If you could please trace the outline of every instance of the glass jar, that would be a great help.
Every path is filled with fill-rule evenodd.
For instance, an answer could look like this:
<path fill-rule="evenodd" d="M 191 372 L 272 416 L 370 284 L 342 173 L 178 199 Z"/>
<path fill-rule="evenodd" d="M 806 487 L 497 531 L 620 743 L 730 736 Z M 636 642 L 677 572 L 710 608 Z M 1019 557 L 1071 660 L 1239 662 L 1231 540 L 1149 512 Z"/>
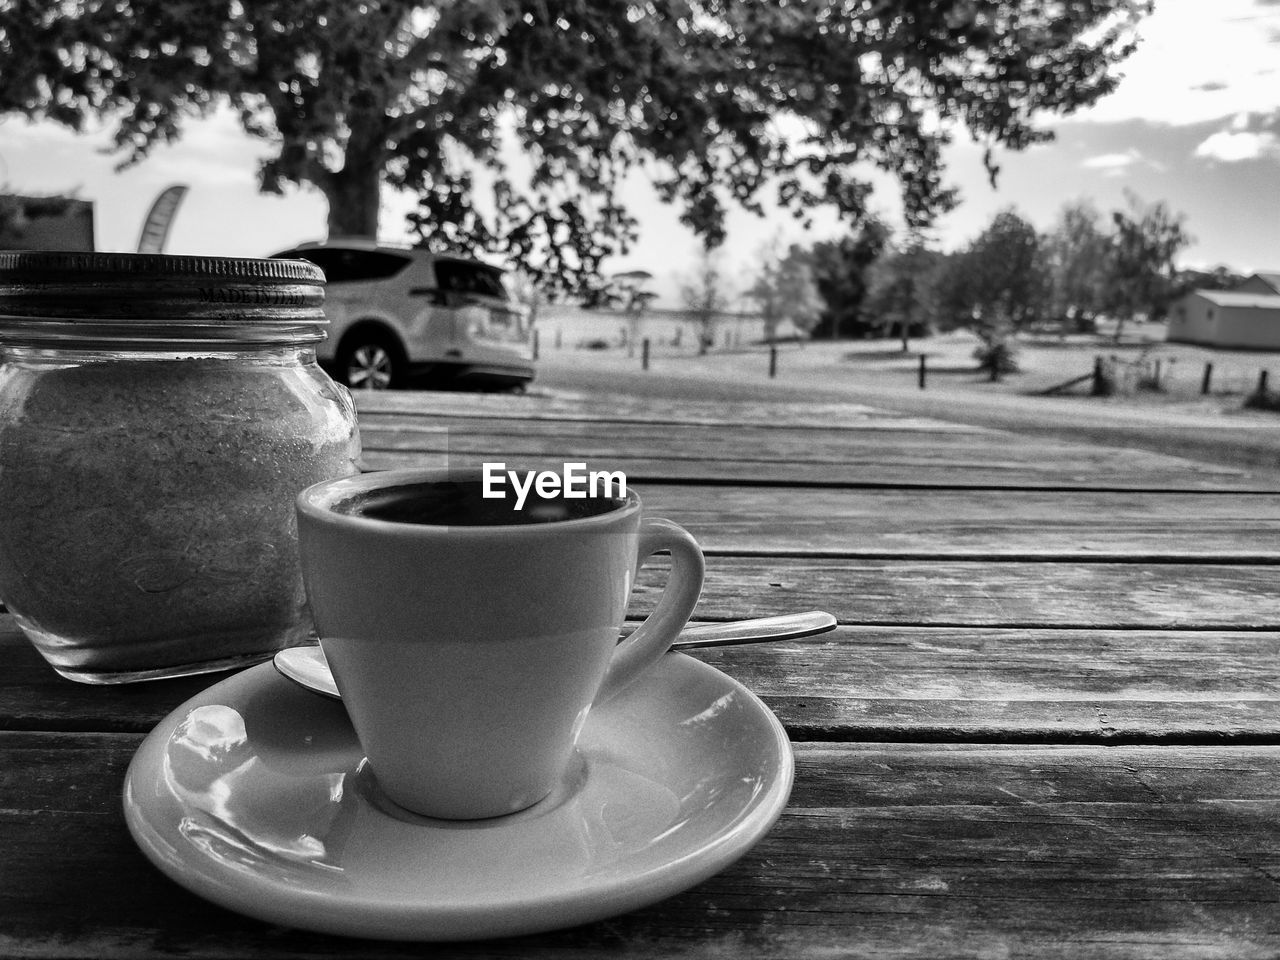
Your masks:
<path fill-rule="evenodd" d="M 295 494 L 315 481 L 358 472 L 359 440 L 352 397 L 317 367 L 314 344 L 324 338 L 323 273 L 305 262 L 128 254 L 0 252 L 0 600 L 46 660 L 64 677 L 91 683 L 127 682 L 232 668 L 259 660 L 312 634 L 296 548 Z"/>

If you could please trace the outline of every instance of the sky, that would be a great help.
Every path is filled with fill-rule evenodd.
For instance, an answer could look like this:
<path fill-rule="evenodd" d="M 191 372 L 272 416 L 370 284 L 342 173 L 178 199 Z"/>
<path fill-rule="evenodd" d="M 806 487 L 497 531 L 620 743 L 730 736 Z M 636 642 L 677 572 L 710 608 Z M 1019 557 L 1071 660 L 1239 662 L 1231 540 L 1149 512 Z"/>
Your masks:
<path fill-rule="evenodd" d="M 1280 270 L 1280 0 L 1156 0 L 1156 11 L 1139 25 L 1140 47 L 1118 70 L 1123 78 L 1115 93 L 1068 117 L 1043 117 L 1039 126 L 1055 131 L 1055 141 L 1020 152 L 1000 151 L 998 184 L 992 189 L 982 165 L 982 149 L 961 133 L 945 153 L 948 182 L 960 188 L 962 204 L 937 222 L 932 237 L 941 249 L 958 249 L 977 235 L 999 210 L 1013 207 L 1043 231 L 1051 228 L 1065 203 L 1089 199 L 1102 211 L 1124 208 L 1126 188 L 1148 203 L 1162 200 L 1183 216 L 1193 240 L 1179 258 L 1179 266 L 1208 268 L 1221 264 L 1243 273 Z M 242 134 L 234 117 L 225 112 L 189 123 L 179 144 L 158 148 L 141 164 L 118 172 L 105 131 L 79 136 L 51 123 L 33 124 L 15 116 L 0 120 L 0 192 L 71 195 L 94 201 L 97 248 L 114 251 L 134 251 L 148 207 L 163 188 L 179 182 L 190 187 L 173 223 L 166 253 L 261 257 L 325 235 L 326 201 L 314 189 L 296 189 L 279 198 L 258 193 L 254 171 L 269 147 Z M 679 288 L 700 256 L 701 244 L 678 220 L 678 210 L 662 204 L 640 173 L 625 186 L 624 198 L 640 222 L 640 238 L 627 257 L 607 263 L 608 272 L 648 269 L 661 305 L 679 306 Z M 762 249 L 771 244 L 810 243 L 839 236 L 842 228 L 833 215 L 818 215 L 807 230 L 785 212 L 758 216 L 740 210 L 731 214 L 721 268 L 739 290 L 748 286 Z M 382 239 L 408 240 L 402 221 L 413 199 L 388 194 L 382 209 Z M 889 224 L 901 224 L 892 184 L 880 177 L 872 208 Z"/>

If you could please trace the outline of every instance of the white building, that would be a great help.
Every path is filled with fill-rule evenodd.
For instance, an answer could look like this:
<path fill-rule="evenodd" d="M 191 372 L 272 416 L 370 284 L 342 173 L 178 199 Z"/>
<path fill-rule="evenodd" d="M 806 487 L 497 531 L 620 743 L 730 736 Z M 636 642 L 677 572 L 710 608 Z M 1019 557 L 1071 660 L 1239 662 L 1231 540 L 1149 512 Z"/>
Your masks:
<path fill-rule="evenodd" d="M 1259 273 L 1253 275 L 1231 291 L 1196 290 L 1179 299 L 1172 307 L 1166 337 L 1167 341 L 1189 343 L 1225 348 L 1280 350 L 1280 273 Z"/>

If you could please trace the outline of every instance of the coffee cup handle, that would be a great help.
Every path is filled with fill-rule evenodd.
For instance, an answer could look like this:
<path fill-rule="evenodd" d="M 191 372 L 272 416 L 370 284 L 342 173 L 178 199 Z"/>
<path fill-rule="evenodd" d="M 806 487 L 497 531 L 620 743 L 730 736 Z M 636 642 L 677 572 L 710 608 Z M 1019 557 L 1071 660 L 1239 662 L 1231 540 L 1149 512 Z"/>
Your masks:
<path fill-rule="evenodd" d="M 618 694 L 658 661 L 669 649 L 688 621 L 698 601 L 703 584 L 705 566 L 703 554 L 695 539 L 684 529 L 671 521 L 660 518 L 644 518 L 640 526 L 637 571 L 647 558 L 662 550 L 669 550 L 673 568 L 656 608 L 641 625 L 617 646 L 604 681 L 593 703 L 600 704 Z"/>

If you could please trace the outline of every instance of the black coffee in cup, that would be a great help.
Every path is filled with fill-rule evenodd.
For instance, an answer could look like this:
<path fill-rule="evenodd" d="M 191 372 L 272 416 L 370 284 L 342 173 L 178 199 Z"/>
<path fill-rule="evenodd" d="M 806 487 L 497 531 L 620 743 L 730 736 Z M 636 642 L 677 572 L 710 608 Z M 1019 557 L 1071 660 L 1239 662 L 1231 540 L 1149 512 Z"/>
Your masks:
<path fill-rule="evenodd" d="M 566 497 L 562 492 L 550 497 L 543 497 L 530 487 L 517 510 L 518 497 L 514 491 L 504 486 L 501 497 L 486 497 L 482 480 L 424 482 L 383 488 L 359 494 L 334 505 L 334 511 L 342 514 L 392 522 L 442 526 L 479 526 L 547 523 L 586 518 L 606 514 L 623 506 L 626 500 L 614 497 Z"/>

